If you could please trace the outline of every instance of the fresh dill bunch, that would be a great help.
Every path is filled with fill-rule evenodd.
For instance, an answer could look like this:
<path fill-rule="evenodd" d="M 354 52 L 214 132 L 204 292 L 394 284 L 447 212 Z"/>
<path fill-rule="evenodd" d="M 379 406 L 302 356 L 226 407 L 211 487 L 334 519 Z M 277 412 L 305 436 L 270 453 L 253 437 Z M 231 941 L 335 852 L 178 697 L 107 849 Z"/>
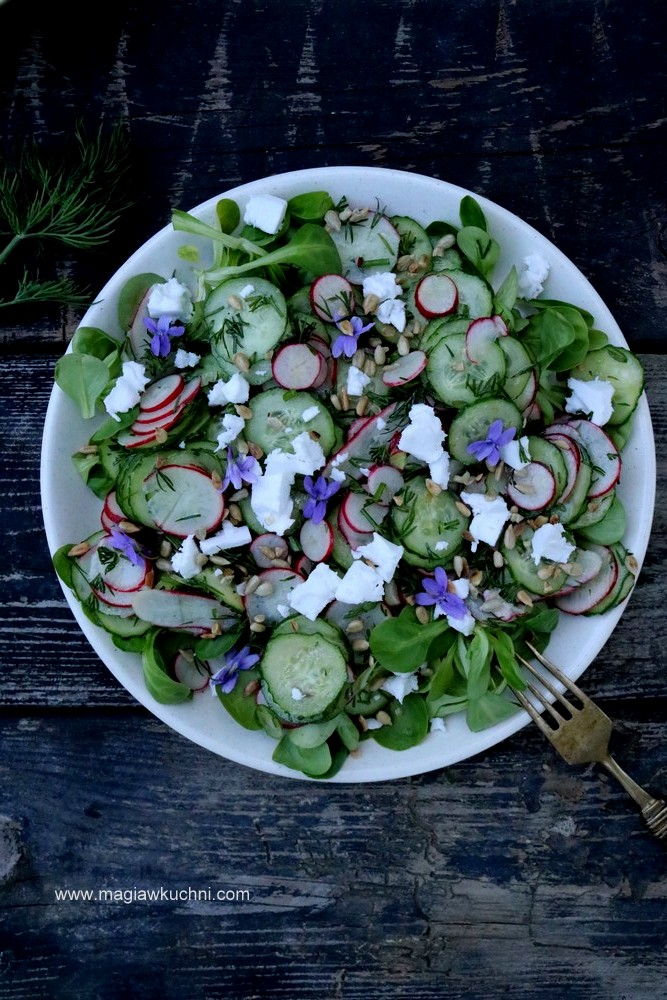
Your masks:
<path fill-rule="evenodd" d="M 56 159 L 53 154 L 41 149 L 34 139 L 26 141 L 12 163 L 8 158 L 0 163 L 0 266 L 25 243 L 42 245 L 52 243 L 76 250 L 90 250 L 101 246 L 110 238 L 121 215 L 133 202 L 123 189 L 129 166 L 129 140 L 124 126 L 120 122 L 105 134 L 101 126 L 93 137 L 88 136 L 81 125 L 77 125 L 74 134 L 74 150 Z M 0 297 L 0 307 L 39 302 L 53 302 L 69 305 L 84 305 L 89 297 L 68 277 L 43 280 L 25 270 L 12 298 Z"/>

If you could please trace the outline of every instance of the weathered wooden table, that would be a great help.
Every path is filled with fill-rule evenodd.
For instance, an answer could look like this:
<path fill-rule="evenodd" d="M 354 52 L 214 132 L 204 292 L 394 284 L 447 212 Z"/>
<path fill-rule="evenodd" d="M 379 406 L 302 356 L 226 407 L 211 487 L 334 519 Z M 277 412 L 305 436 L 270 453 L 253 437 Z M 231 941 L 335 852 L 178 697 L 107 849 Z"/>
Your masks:
<path fill-rule="evenodd" d="M 40 518 L 39 440 L 55 364 L 82 313 L 3 309 L 0 428 L 2 508 L 0 750 L 0 998 L 277 998 L 305 1000 L 519 996 L 544 1000 L 640 1000 L 667 996 L 667 856 L 620 787 L 597 771 L 565 766 L 533 727 L 474 759 L 420 777 L 365 786 L 327 785 L 275 779 L 217 757 L 179 737 L 132 700 L 93 653 L 72 618 L 52 570 Z M 231 186 L 272 172 L 323 164 L 385 165 L 437 176 L 487 196 L 524 218 L 556 243 L 597 287 L 645 365 L 658 454 L 658 498 L 650 548 L 636 589 L 610 642 L 584 676 L 584 686 L 618 722 L 614 748 L 629 772 L 658 795 L 667 792 L 666 647 L 667 446 L 665 437 L 667 284 L 665 176 L 667 38 L 658 0 L 606 4 L 593 0 L 452 0 L 351 0 L 199 0 L 120 2 L 93 10 L 11 0 L 0 8 L 2 137 L 7 145 L 31 134 L 57 151 L 80 116 L 89 127 L 121 118 L 130 127 L 135 205 L 104 250 L 43 259 L 98 289 L 129 254 L 168 220 L 171 207 L 188 208 Z M 133 901 L 133 889 L 229 889 L 225 901 Z M 56 889 L 124 890 L 126 902 L 56 901 Z"/>

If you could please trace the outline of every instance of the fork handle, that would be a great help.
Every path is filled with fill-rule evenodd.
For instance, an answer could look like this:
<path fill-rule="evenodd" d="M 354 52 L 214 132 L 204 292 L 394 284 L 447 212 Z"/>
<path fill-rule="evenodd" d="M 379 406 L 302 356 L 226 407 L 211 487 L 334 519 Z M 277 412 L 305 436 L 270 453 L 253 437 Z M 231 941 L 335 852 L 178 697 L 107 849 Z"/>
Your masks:
<path fill-rule="evenodd" d="M 650 795 L 627 774 L 617 763 L 611 755 L 607 755 L 600 762 L 620 783 L 641 808 L 642 815 L 652 833 L 661 839 L 667 839 L 667 804 L 662 800 L 654 798 Z"/>

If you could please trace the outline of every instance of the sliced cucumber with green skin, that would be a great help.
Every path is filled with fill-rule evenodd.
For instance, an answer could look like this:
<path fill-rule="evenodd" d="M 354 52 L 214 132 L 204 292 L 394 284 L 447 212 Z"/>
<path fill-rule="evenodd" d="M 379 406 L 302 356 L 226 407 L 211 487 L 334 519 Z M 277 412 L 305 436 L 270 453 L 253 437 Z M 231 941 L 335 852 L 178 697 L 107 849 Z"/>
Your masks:
<path fill-rule="evenodd" d="M 346 657 L 338 645 L 327 640 L 320 633 L 308 634 L 291 631 L 284 634 L 274 635 L 267 644 L 259 666 L 263 694 L 269 707 L 285 722 L 300 724 L 324 720 L 337 714 L 342 708 L 349 685 Z"/>
<path fill-rule="evenodd" d="M 362 284 L 365 277 L 372 274 L 393 271 L 397 261 L 400 242 L 399 233 L 390 220 L 380 213 L 371 213 L 367 219 L 352 223 L 344 222 L 340 230 L 331 232 L 331 236 L 340 256 L 343 275 L 354 284 Z"/>
<path fill-rule="evenodd" d="M 456 496 L 446 490 L 433 494 L 427 489 L 425 477 L 417 476 L 407 482 L 402 492 L 403 503 L 399 506 L 392 504 L 391 517 L 393 532 L 405 549 L 404 558 L 408 563 L 426 568 L 434 568 L 450 560 L 460 547 L 463 540 L 463 534 L 469 523 L 469 518 L 456 507 Z M 435 548 L 440 542 L 441 548 Z"/>
<path fill-rule="evenodd" d="M 329 454 L 335 444 L 336 432 L 332 417 L 321 400 L 306 392 L 298 392 L 295 396 L 280 388 L 268 389 L 254 397 L 252 401 L 252 416 L 247 422 L 245 428 L 245 438 L 259 446 L 267 454 L 276 448 L 289 453 L 293 451 L 292 442 L 299 434 L 313 431 L 319 435 L 318 441 L 325 455 Z M 319 412 L 307 422 L 303 420 L 303 413 L 315 407 Z"/>
<path fill-rule="evenodd" d="M 483 278 L 468 273 L 462 270 L 451 270 L 443 269 L 438 273 L 445 273 L 453 280 L 457 287 L 459 296 L 459 303 L 458 310 L 461 314 L 465 310 L 469 319 L 491 316 L 493 309 L 493 291 L 490 285 Z"/>
<path fill-rule="evenodd" d="M 399 255 L 408 255 L 417 260 L 423 257 L 425 261 L 421 272 L 430 269 L 432 250 L 431 240 L 423 227 L 415 220 L 407 216 L 393 216 L 390 220 L 400 235 Z"/>
<path fill-rule="evenodd" d="M 246 278 L 231 278 L 213 289 L 204 305 L 204 318 L 212 331 L 211 346 L 213 355 L 217 360 L 231 364 L 236 353 L 243 353 L 252 362 L 260 362 L 288 332 L 288 315 L 286 301 L 281 292 L 270 282 L 253 276 L 250 280 Z M 250 283 L 254 290 L 243 297 L 239 295 Z M 236 308 L 242 302 L 242 308 Z"/>
<path fill-rule="evenodd" d="M 506 358 L 506 368 L 504 390 L 507 396 L 523 409 L 523 399 L 535 367 L 533 360 L 524 345 L 516 338 L 512 336 L 499 338 L 498 343 Z"/>
<path fill-rule="evenodd" d="M 572 530 L 577 530 L 595 525 L 604 519 L 613 504 L 615 494 L 612 492 L 601 497 L 593 498 L 589 497 L 585 506 L 581 513 L 575 518 L 570 521 L 568 527 Z"/>
<path fill-rule="evenodd" d="M 536 566 L 533 558 L 532 547 L 532 539 L 534 532 L 530 527 L 526 527 L 516 540 L 515 547 L 509 548 L 506 543 L 502 543 L 501 550 L 506 565 L 513 578 L 518 585 L 533 594 L 545 597 L 557 592 L 562 588 L 568 578 L 568 572 L 554 563 L 541 559 Z M 553 573 L 548 579 L 543 579 L 538 575 L 540 570 L 547 565 L 555 567 Z"/>
<path fill-rule="evenodd" d="M 522 415 L 515 405 L 507 399 L 488 397 L 477 401 L 459 411 L 453 419 L 450 428 L 447 442 L 451 456 L 465 465 L 472 465 L 479 460 L 468 451 L 468 446 L 477 441 L 486 440 L 491 424 L 500 419 L 505 430 L 514 426 L 518 437 L 523 425 Z"/>
<path fill-rule="evenodd" d="M 588 353 L 584 358 L 569 374 L 573 378 L 589 381 L 598 378 L 609 382 L 614 388 L 612 399 L 613 412 L 608 422 L 609 427 L 623 424 L 628 420 L 636 408 L 644 388 L 644 370 L 638 358 L 625 348 L 609 344 L 599 349 Z"/>
<path fill-rule="evenodd" d="M 611 504 L 605 513 L 603 518 L 594 523 L 583 526 L 573 526 L 579 535 L 588 542 L 608 546 L 619 542 L 624 538 L 627 522 L 627 517 L 625 508 L 619 497 L 614 493 Z"/>
<path fill-rule="evenodd" d="M 204 448 L 200 450 L 182 450 L 133 456 L 130 460 L 125 461 L 119 472 L 116 484 L 116 502 L 129 520 L 155 529 L 156 525 L 154 514 L 149 503 L 146 484 L 157 468 L 167 465 L 187 468 L 196 467 L 209 473 L 216 472 L 221 475 L 221 467 L 217 458 Z"/>
<path fill-rule="evenodd" d="M 465 335 L 469 325 L 469 320 L 458 317 L 451 317 L 447 316 L 431 320 L 422 331 L 419 341 L 416 345 L 428 353 L 434 347 L 444 338 L 454 335 L 454 334 Z"/>
<path fill-rule="evenodd" d="M 586 511 L 589 498 L 589 492 L 593 474 L 591 465 L 587 458 L 582 454 L 581 459 L 573 486 L 565 500 L 560 502 L 553 506 L 551 513 L 558 516 L 560 523 L 568 525 L 582 515 Z"/>
<path fill-rule="evenodd" d="M 557 497 L 561 496 L 568 482 L 568 476 L 567 467 L 561 451 L 553 442 L 531 434 L 528 438 L 528 450 L 532 461 L 540 462 L 548 467 L 553 474 L 557 485 Z"/>
<path fill-rule="evenodd" d="M 461 407 L 471 403 L 483 395 L 488 395 L 500 390 L 505 380 L 506 366 L 505 356 L 497 343 L 489 343 L 484 360 L 476 363 L 471 362 L 466 352 L 466 333 L 444 335 L 440 340 L 429 347 L 426 375 L 436 397 L 449 406 Z"/>

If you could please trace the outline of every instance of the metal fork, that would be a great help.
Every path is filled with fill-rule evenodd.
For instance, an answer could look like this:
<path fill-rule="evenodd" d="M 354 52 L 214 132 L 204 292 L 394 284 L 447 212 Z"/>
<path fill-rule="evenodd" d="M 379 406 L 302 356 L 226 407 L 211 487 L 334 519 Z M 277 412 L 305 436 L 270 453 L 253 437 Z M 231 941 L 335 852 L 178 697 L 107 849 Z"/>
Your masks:
<path fill-rule="evenodd" d="M 581 703 L 581 707 L 575 705 L 562 693 L 529 661 L 517 654 L 518 660 L 554 698 L 554 703 L 530 680 L 526 681 L 527 690 L 544 708 L 538 710 L 523 692 L 512 686 L 513 694 L 565 761 L 571 764 L 599 763 L 614 775 L 639 806 L 649 830 L 658 838 L 667 840 L 667 803 L 651 796 L 623 771 L 610 754 L 609 743 L 613 723 L 594 701 L 557 667 L 529 643 L 528 647 L 542 666 Z M 553 725 L 544 720 L 547 712 Z"/>

